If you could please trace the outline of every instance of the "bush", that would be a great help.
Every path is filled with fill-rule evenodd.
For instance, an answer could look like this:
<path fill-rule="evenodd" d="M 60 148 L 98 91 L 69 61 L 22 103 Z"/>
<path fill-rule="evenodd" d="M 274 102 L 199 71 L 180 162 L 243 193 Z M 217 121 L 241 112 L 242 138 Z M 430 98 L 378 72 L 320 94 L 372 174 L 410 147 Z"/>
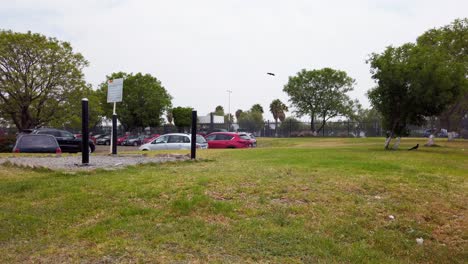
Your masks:
<path fill-rule="evenodd" d="M 13 147 L 16 141 L 16 136 L 14 135 L 4 135 L 0 136 L 0 152 L 12 152 Z"/>

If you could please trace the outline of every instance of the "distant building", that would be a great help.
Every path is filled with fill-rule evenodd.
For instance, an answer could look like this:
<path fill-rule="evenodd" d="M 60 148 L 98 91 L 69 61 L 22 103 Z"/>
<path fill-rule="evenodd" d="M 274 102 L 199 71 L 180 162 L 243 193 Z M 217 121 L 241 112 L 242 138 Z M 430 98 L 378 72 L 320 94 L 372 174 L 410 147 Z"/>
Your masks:
<path fill-rule="evenodd" d="M 210 124 L 211 122 L 210 114 L 209 114 L 205 116 L 198 116 L 198 123 L 201 124 Z M 216 124 L 224 124 L 224 116 L 213 115 L 213 123 Z"/>

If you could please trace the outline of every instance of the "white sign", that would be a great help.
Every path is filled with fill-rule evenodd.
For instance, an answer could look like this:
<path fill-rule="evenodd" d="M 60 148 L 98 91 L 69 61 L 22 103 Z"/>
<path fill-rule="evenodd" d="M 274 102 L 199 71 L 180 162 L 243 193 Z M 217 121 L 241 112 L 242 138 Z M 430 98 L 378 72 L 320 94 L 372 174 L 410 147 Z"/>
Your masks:
<path fill-rule="evenodd" d="M 109 103 L 122 102 L 123 81 L 123 78 L 121 78 L 119 79 L 110 80 L 108 81 L 108 85 L 107 102 Z"/>

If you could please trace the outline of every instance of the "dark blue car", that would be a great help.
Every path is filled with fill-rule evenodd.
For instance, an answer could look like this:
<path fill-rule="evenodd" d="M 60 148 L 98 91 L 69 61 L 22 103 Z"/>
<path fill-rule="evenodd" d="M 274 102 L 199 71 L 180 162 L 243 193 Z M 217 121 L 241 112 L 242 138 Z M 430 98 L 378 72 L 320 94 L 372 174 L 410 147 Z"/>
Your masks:
<path fill-rule="evenodd" d="M 18 153 L 54 153 L 58 154 L 62 153 L 61 149 L 57 141 L 54 136 L 48 135 L 24 134 L 23 135 L 19 135 L 13 148 L 13 152 Z"/>

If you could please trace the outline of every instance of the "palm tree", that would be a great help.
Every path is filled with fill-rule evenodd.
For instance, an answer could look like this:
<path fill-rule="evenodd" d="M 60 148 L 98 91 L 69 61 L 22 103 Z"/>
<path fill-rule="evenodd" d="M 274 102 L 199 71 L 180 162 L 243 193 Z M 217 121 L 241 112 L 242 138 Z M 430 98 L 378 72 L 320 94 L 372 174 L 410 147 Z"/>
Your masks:
<path fill-rule="evenodd" d="M 238 109 L 235 113 L 236 119 L 238 123 L 239 118 L 241 114 L 242 113 L 244 112 L 240 109 Z"/>
<path fill-rule="evenodd" d="M 270 105 L 270 112 L 272 113 L 273 117 L 275 120 L 275 136 L 277 136 L 278 119 L 280 119 L 282 121 L 284 120 L 285 116 L 285 111 L 288 111 L 288 107 L 278 99 L 274 99 Z"/>
<path fill-rule="evenodd" d="M 253 112 L 259 112 L 263 114 L 264 112 L 263 107 L 259 104 L 254 104 L 251 108 L 250 110 Z"/>

